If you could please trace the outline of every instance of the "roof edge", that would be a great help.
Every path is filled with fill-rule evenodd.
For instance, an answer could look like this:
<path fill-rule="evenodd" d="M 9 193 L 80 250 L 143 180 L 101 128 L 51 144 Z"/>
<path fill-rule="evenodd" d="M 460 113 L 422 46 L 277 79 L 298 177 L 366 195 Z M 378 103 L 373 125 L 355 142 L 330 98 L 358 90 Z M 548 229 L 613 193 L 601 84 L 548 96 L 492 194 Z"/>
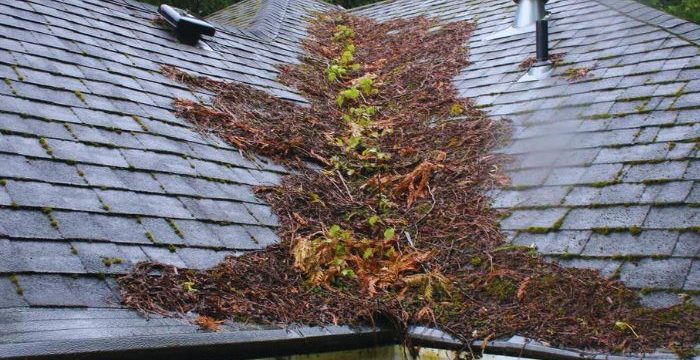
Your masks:
<path fill-rule="evenodd" d="M 213 333 L 180 334 L 128 337 L 89 339 L 39 342 L 0 345 L 0 359 L 69 359 L 73 360 L 94 359 L 106 360 L 117 359 L 165 359 L 169 360 L 186 359 L 205 359 L 209 360 L 224 359 L 246 359 L 294 354 L 301 350 L 305 352 L 320 352 L 357 349 L 390 344 L 395 344 L 395 332 L 384 329 L 366 327 L 355 329 L 347 327 L 335 326 L 326 328 L 303 327 L 290 329 L 256 330 Z"/>

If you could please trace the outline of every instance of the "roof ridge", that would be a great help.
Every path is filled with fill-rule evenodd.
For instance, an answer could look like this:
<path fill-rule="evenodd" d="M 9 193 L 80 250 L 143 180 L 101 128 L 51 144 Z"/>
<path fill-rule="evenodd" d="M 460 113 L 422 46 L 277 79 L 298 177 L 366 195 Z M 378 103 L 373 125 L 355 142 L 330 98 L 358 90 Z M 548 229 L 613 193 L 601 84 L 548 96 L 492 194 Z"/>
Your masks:
<path fill-rule="evenodd" d="M 700 46 L 700 31 L 694 38 L 690 38 L 684 35 L 700 29 L 700 25 L 694 23 L 637 1 L 631 0 L 594 0 L 602 5 L 630 18 L 658 28 L 694 45 Z M 636 6 L 638 10 L 645 7 L 650 12 L 655 12 L 653 16 L 645 18 L 641 16 L 635 16 L 631 10 L 621 11 L 628 6 Z M 673 31 L 679 26 L 692 27 L 696 28 L 683 32 Z M 663 25 L 669 21 L 673 21 L 673 23 L 668 25 Z"/>

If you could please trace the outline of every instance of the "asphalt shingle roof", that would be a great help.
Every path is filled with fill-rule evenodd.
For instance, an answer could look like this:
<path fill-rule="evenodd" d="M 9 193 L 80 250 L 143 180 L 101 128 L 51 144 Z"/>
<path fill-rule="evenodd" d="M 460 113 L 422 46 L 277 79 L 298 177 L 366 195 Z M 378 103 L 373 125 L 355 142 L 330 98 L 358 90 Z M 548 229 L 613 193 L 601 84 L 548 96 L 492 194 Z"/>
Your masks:
<path fill-rule="evenodd" d="M 157 261 L 189 268 L 206 268 L 232 254 L 258 249 L 276 241 L 275 220 L 268 207 L 251 193 L 254 185 L 276 183 L 285 169 L 264 159 L 250 160 L 216 137 L 204 136 L 170 112 L 173 98 L 208 98 L 207 93 L 195 93 L 159 74 L 163 63 L 206 76 L 249 84 L 301 104 L 305 99 L 276 81 L 276 64 L 295 62 L 304 36 L 304 15 L 333 8 L 313 0 L 247 0 L 210 17 L 219 31 L 197 48 L 179 44 L 171 33 L 152 24 L 156 8 L 129 0 L 31 0 L 0 3 L 0 79 L 0 173 L 0 312 L 0 357 L 50 350 L 52 343 L 78 340 L 171 335 L 182 339 L 197 335 L 198 329 L 182 319 L 155 318 L 149 321 L 122 307 L 112 275 L 123 274 L 139 261 Z M 458 90 L 495 116 L 513 120 L 513 142 L 502 150 L 515 159 L 508 167 L 513 186 L 494 192 L 494 206 L 513 211 L 501 224 L 513 243 L 537 246 L 539 251 L 566 265 L 598 269 L 644 291 L 647 305 L 666 305 L 677 301 L 676 292 L 700 290 L 700 214 L 700 164 L 697 144 L 700 127 L 700 27 L 628 0 L 598 1 L 550 0 L 552 52 L 566 52 L 565 62 L 550 79 L 520 84 L 518 65 L 535 50 L 532 32 L 491 40 L 490 35 L 509 26 L 515 6 L 509 1 L 387 1 L 353 11 L 382 20 L 419 15 L 438 16 L 446 20 L 477 20 L 479 25 L 469 46 L 472 64 L 455 79 Z M 559 75 L 573 66 L 592 68 L 590 78 L 572 84 Z M 259 326 L 225 323 L 224 333 L 248 334 Z M 602 229 L 640 227 L 640 234 Z"/>
<path fill-rule="evenodd" d="M 524 73 L 517 66 L 535 52 L 533 32 L 494 39 L 492 35 L 510 27 L 516 6 L 511 1 L 385 1 L 355 10 L 356 14 L 384 20 L 422 15 L 439 17 L 444 20 L 476 20 L 479 25 L 469 44 L 471 63 L 454 81 L 462 95 L 473 99 L 493 116 L 509 118 L 513 123 L 512 143 L 501 150 L 515 159 L 508 167 L 513 186 L 494 193 L 494 207 L 511 210 L 512 215 L 500 223 L 516 245 L 535 245 L 540 252 L 567 266 L 599 269 L 605 275 L 618 277 L 629 286 L 645 290 L 644 301 L 651 306 L 663 306 L 680 301 L 673 293 L 696 291 L 700 259 L 698 159 L 700 123 L 700 27 L 630 0 L 582 1 L 567 0 L 549 1 L 551 53 L 564 53 L 564 65 L 558 67 L 551 78 L 534 82 L 517 82 Z M 582 81 L 570 82 L 562 76 L 568 68 L 591 68 L 591 75 Z"/>

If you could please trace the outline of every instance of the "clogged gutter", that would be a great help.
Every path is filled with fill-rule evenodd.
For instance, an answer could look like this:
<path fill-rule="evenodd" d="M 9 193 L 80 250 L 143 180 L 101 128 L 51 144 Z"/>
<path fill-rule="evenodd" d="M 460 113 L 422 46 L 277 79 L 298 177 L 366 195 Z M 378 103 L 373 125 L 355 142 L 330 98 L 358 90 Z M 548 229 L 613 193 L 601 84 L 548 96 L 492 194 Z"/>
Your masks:
<path fill-rule="evenodd" d="M 214 133 L 244 151 L 270 156 L 297 169 L 278 186 L 257 188 L 257 195 L 266 200 L 280 220 L 280 243 L 262 251 L 230 258 L 209 270 L 197 271 L 150 263 L 139 264 L 132 273 L 119 279 L 125 304 L 142 311 L 171 315 L 195 311 L 215 330 L 218 321 L 226 319 L 271 324 L 372 324 L 386 321 L 403 329 L 411 323 L 440 328 L 467 342 L 519 334 L 561 346 L 602 349 L 614 352 L 647 351 L 666 346 L 687 357 L 700 337 L 700 310 L 690 302 L 658 311 L 641 307 L 636 293 L 594 271 L 562 268 L 544 261 L 531 249 L 507 246 L 498 227 L 498 213 L 490 208 L 486 192 L 508 181 L 499 168 L 503 160 L 491 152 L 507 140 L 508 122 L 492 120 L 468 99 L 459 98 L 451 80 L 468 64 L 466 44 L 475 26 L 465 22 L 442 24 L 422 18 L 379 23 L 345 14 L 325 14 L 311 23 L 301 64 L 282 67 L 280 81 L 300 91 L 312 106 L 300 107 L 243 85 L 192 76 L 175 68 L 163 68 L 164 74 L 195 88 L 206 89 L 216 94 L 212 105 L 177 99 L 175 111 L 201 128 Z M 310 160 L 323 168 L 318 172 L 303 165 Z"/>

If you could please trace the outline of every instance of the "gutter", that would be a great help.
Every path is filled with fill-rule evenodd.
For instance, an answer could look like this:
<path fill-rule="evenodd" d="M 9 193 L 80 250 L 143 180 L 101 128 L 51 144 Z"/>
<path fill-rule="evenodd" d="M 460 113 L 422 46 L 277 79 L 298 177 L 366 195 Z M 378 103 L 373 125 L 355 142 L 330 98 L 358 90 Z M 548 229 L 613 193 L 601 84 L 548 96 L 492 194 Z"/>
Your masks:
<path fill-rule="evenodd" d="M 138 359 L 159 360 L 224 360 L 250 359 L 362 349 L 399 344 L 396 332 L 385 328 L 352 328 L 344 326 L 333 326 L 325 328 L 305 327 L 291 329 L 247 330 L 213 333 L 178 334 L 52 341 L 27 343 L 0 344 L 0 359 L 93 360 L 134 360 Z M 550 347 L 538 342 L 516 336 L 508 340 L 490 341 L 483 346 L 485 353 L 522 358 L 549 360 L 579 360 L 584 359 L 607 360 L 654 359 L 677 359 L 673 353 L 633 354 L 618 356 L 601 353 L 586 352 L 574 349 L 562 349 Z M 439 330 L 418 326 L 408 328 L 408 335 L 415 346 L 460 352 L 466 349 L 464 343 Z M 480 353 L 483 341 L 474 341 L 471 346 L 475 353 Z"/>
<path fill-rule="evenodd" d="M 164 360 L 205 360 L 230 360 L 282 356 L 300 353 L 311 353 L 368 348 L 396 343 L 395 332 L 382 329 L 365 328 L 353 329 L 346 327 L 335 326 L 324 328 L 315 328 L 303 327 L 291 330 L 282 329 L 183 334 L 87 339 L 8 344 L 0 344 L 0 359 L 18 359 L 85 360 L 89 359 L 110 360 L 129 360 L 133 359 Z"/>

